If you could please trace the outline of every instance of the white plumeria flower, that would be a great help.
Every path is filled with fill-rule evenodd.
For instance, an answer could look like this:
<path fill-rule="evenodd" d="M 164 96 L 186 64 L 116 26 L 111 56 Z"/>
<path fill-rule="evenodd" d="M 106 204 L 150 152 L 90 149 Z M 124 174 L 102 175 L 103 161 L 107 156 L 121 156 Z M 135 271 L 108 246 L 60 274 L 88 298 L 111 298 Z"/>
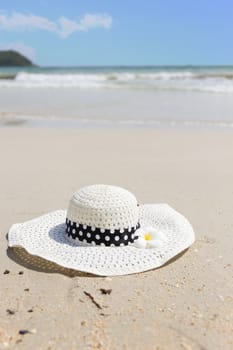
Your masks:
<path fill-rule="evenodd" d="M 165 236 L 160 232 L 153 227 L 143 227 L 135 231 L 134 235 L 139 237 L 134 242 L 134 246 L 138 247 L 139 248 L 158 248 L 164 245 L 164 244 L 167 240 Z"/>

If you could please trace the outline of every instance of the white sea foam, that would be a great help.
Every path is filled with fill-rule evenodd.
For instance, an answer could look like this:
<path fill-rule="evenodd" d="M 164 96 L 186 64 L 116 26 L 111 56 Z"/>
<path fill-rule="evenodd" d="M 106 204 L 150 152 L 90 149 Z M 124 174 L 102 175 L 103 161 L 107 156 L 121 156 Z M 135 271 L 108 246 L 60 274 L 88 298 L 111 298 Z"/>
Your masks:
<path fill-rule="evenodd" d="M 222 93 L 233 94 L 233 75 L 224 73 L 209 73 L 185 71 L 148 71 L 144 72 L 142 71 L 120 71 L 84 72 L 42 72 L 18 72 L 14 79 L 5 79 L 0 76 L 0 88 L 6 88 L 16 87 L 27 88 L 71 88 L 88 89 L 119 88 L 167 91 L 194 91 L 214 93 Z"/>
<path fill-rule="evenodd" d="M 90 74 L 37 74 L 23 73 L 23 72 L 17 74 L 15 81 L 16 84 L 25 87 L 55 87 L 53 88 L 60 87 L 75 87 L 86 88 L 93 87 L 91 88 L 99 87 L 106 79 L 104 75 Z"/>

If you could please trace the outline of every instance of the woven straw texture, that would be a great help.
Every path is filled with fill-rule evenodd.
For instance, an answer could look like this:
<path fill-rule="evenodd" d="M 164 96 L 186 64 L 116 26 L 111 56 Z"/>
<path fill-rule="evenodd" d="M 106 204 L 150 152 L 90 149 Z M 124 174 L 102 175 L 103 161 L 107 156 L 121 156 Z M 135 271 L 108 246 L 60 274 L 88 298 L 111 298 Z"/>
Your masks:
<path fill-rule="evenodd" d="M 166 239 L 166 243 L 163 247 L 150 249 L 142 249 L 132 246 L 116 247 L 88 246 L 77 241 L 68 239 L 65 230 L 66 211 L 61 210 L 50 213 L 30 221 L 20 224 L 16 224 L 11 227 L 8 236 L 8 243 L 9 247 L 18 246 L 24 247 L 30 254 L 35 255 L 56 263 L 64 267 L 75 269 L 81 271 L 104 276 L 123 275 L 135 273 L 144 271 L 159 267 L 178 254 L 187 248 L 194 242 L 195 238 L 193 230 L 187 219 L 166 204 L 158 204 L 150 205 L 145 204 L 138 207 L 139 213 L 139 220 L 141 227 L 151 226 L 155 228 L 165 235 Z"/>
<path fill-rule="evenodd" d="M 138 222 L 138 212 L 137 201 L 134 195 L 125 189 L 116 186 L 100 185 L 91 185 L 93 186 L 84 187 L 73 195 L 70 201 L 67 213 L 67 218 L 71 221 L 90 226 L 94 228 L 98 227 L 98 228 L 114 230 L 115 229 L 123 229 L 136 226 Z"/>

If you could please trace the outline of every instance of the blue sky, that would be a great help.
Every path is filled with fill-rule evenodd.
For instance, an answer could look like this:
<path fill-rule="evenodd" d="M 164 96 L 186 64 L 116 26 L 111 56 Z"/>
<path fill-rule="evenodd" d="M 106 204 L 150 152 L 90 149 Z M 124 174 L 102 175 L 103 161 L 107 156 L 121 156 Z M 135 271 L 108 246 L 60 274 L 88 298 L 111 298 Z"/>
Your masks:
<path fill-rule="evenodd" d="M 59 65 L 149 65 L 224 64 L 233 64 L 233 47 L 232 43 L 233 31 L 233 0 L 65 0 L 5 0 L 0 3 L 0 49 L 14 48 L 32 58 L 34 62 L 44 66 Z"/>

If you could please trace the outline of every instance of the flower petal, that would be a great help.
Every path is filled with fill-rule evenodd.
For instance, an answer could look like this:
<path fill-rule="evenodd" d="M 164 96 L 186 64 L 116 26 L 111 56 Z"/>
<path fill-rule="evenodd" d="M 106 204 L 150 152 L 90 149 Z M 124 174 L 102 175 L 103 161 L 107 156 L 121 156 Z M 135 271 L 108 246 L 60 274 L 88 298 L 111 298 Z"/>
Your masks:
<path fill-rule="evenodd" d="M 161 240 L 157 239 L 156 239 L 154 240 L 153 240 L 149 242 L 148 241 L 148 246 L 151 248 L 159 248 L 163 246 L 165 242 Z"/>
<path fill-rule="evenodd" d="M 138 229 L 134 232 L 135 237 L 136 236 L 143 237 L 145 232 L 144 228 L 140 228 Z"/>
<path fill-rule="evenodd" d="M 161 232 L 162 231 L 157 231 L 155 236 L 154 239 L 163 241 L 163 242 L 167 241 L 167 239 L 166 235 Z"/>
<path fill-rule="evenodd" d="M 140 237 L 134 241 L 133 245 L 138 248 L 146 248 L 147 244 L 147 242 L 144 238 Z"/>

